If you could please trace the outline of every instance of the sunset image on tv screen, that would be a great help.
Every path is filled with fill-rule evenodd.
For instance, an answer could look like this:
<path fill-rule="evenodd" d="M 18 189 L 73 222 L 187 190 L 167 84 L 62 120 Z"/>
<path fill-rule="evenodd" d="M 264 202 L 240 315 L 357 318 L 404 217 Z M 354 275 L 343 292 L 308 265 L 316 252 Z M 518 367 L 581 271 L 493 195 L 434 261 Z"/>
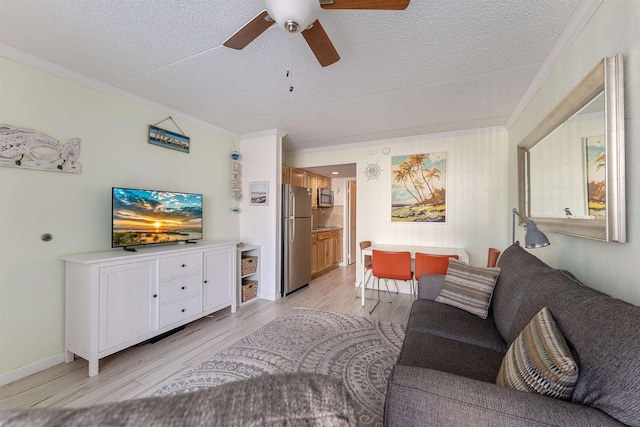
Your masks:
<path fill-rule="evenodd" d="M 202 194 L 196 194 L 122 188 L 113 188 L 113 236 L 112 246 L 117 247 L 202 239 Z"/>

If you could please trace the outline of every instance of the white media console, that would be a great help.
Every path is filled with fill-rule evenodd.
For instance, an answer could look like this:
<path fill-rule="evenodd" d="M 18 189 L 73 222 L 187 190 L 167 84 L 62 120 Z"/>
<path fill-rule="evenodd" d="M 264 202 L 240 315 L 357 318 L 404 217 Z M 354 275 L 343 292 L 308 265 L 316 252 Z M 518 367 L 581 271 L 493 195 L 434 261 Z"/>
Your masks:
<path fill-rule="evenodd" d="M 119 250 L 71 255 L 62 258 L 65 262 L 65 295 L 66 315 L 65 362 L 74 361 L 74 354 L 89 361 L 89 376 L 98 375 L 99 359 L 172 330 L 197 319 L 229 306 L 234 313 L 237 306 L 236 275 L 237 268 L 236 242 L 208 241 L 198 241 L 194 244 L 153 246 L 140 248 L 135 252 Z"/>

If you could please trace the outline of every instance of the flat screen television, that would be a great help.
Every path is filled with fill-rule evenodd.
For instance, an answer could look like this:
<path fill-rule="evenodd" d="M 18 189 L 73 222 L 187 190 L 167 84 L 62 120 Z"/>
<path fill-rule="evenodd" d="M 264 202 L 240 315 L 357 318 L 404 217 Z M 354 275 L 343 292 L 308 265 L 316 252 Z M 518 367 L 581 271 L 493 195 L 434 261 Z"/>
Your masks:
<path fill-rule="evenodd" d="M 203 199 L 202 194 L 187 193 L 112 187 L 112 248 L 123 247 L 127 249 L 133 246 L 177 242 L 187 242 L 202 239 L 203 233 L 202 209 Z"/>

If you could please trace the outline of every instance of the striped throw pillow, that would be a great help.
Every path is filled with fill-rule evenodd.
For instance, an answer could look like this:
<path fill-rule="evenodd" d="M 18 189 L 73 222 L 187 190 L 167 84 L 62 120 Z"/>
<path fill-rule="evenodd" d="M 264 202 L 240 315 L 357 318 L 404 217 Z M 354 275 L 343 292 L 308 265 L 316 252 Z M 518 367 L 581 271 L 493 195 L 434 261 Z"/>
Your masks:
<path fill-rule="evenodd" d="M 496 384 L 527 392 L 532 392 L 565 400 L 569 400 L 578 378 L 579 369 L 571 354 L 564 337 L 548 309 L 544 307 L 521 332 L 506 353 L 496 380 Z"/>
<path fill-rule="evenodd" d="M 490 268 L 474 267 L 450 257 L 443 288 L 435 301 L 456 307 L 474 314 L 486 320 L 496 281 L 500 273 L 500 267 Z"/>

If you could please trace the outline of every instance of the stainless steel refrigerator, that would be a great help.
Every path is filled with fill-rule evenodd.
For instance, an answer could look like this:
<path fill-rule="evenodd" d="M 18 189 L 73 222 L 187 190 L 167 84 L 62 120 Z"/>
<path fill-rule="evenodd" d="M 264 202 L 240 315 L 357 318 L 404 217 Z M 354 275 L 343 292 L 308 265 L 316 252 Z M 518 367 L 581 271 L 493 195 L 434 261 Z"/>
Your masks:
<path fill-rule="evenodd" d="M 282 265 L 282 296 L 286 295 L 308 284 L 311 280 L 311 189 L 285 184 L 283 188 L 282 244 L 283 248 Z"/>

